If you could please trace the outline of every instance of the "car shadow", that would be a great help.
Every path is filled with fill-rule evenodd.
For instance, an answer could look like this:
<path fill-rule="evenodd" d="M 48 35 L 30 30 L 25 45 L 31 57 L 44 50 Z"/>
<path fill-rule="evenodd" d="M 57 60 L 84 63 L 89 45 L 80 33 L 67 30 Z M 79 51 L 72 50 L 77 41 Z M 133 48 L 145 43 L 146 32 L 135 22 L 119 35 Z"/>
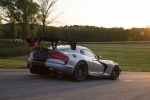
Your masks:
<path fill-rule="evenodd" d="M 56 81 L 72 82 L 76 82 L 78 81 L 74 81 L 70 76 L 62 75 L 58 75 L 57 77 L 49 76 L 34 74 L 30 74 L 29 77 L 33 79 L 34 78 L 42 80 L 41 79 L 43 80 Z M 88 82 L 92 81 L 90 82 L 102 81 L 115 82 L 116 82 L 120 79 L 114 80 L 112 80 L 106 77 L 97 77 L 89 76 L 91 77 L 87 77 L 83 82 Z"/>

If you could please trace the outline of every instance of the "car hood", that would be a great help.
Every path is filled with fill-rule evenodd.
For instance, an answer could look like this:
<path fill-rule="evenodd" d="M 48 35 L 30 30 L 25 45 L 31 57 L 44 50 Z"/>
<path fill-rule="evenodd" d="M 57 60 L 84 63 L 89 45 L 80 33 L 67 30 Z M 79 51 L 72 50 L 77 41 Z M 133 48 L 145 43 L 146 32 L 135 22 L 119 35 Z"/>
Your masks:
<path fill-rule="evenodd" d="M 115 61 L 107 60 L 98 60 L 101 62 L 107 64 L 116 65 L 118 63 L 113 62 Z"/>

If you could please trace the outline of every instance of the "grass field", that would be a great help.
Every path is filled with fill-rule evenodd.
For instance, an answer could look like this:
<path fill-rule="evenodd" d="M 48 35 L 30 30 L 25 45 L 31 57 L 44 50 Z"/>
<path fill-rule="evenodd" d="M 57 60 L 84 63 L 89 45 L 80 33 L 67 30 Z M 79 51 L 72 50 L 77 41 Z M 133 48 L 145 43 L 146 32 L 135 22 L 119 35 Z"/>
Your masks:
<path fill-rule="evenodd" d="M 16 44 L 13 44 L 11 40 L 7 41 L 3 40 L 0 40 L 0 68 L 26 68 L 26 61 L 29 56 L 28 55 L 30 51 L 29 46 L 25 45 L 27 44 L 23 45 L 23 44 L 19 42 L 15 45 Z"/>
<path fill-rule="evenodd" d="M 100 59 L 108 59 L 112 60 L 116 62 L 120 65 L 121 69 L 125 71 L 150 71 L 150 44 L 87 44 L 83 45 L 89 48 L 93 51 L 94 51 L 96 55 L 99 55 L 103 57 Z"/>
<path fill-rule="evenodd" d="M 16 57 L 11 57 L 0 59 L 0 68 L 27 68 L 26 65 L 27 58 L 30 56 L 18 56 Z"/>
<path fill-rule="evenodd" d="M 97 55 L 99 55 L 103 57 L 100 59 L 105 59 L 112 60 L 116 62 L 120 65 L 120 68 L 124 71 L 141 71 L 150 72 L 150 44 L 81 44 L 89 48 Z M 26 61 L 29 56 L 27 55 L 25 56 L 10 57 L 4 58 L 0 58 L 0 68 L 26 68 Z"/>

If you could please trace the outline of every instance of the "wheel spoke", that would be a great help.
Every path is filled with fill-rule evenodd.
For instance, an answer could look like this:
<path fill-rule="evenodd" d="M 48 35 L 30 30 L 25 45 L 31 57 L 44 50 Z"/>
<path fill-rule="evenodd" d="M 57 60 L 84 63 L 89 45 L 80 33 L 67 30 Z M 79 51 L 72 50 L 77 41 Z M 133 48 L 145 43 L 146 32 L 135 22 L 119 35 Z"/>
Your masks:
<path fill-rule="evenodd" d="M 112 71 L 112 73 L 110 77 L 110 78 L 114 80 L 118 78 L 119 78 L 120 71 L 119 73 L 119 68 L 115 67 Z"/>
<path fill-rule="evenodd" d="M 80 70 L 79 69 L 77 74 L 79 78 L 80 78 L 84 77 L 82 75 L 82 71 Z"/>
<path fill-rule="evenodd" d="M 78 70 L 77 74 L 78 78 L 84 78 L 85 74 L 86 70 L 85 72 L 86 68 L 83 66 L 79 69 Z"/>
<path fill-rule="evenodd" d="M 85 72 L 81 72 L 81 75 L 84 76 L 85 76 Z"/>
<path fill-rule="evenodd" d="M 86 78 L 87 74 L 87 67 L 85 63 L 84 62 L 80 62 L 76 67 L 74 74 L 74 76 L 75 80 L 80 81 L 82 81 Z"/>
<path fill-rule="evenodd" d="M 114 77 L 116 77 L 117 79 L 118 75 L 118 71 L 116 69 L 114 72 Z"/>

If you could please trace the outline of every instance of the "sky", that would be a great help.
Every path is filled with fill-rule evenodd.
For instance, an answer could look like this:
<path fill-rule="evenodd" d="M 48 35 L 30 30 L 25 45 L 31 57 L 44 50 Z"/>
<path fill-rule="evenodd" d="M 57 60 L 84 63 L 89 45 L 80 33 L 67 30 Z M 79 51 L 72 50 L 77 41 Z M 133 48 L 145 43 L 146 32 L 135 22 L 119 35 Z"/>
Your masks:
<path fill-rule="evenodd" d="M 59 24 L 55 24 L 56 26 L 73 25 L 85 25 L 101 27 L 121 27 L 125 28 L 140 27 L 145 27 L 150 26 L 150 5 L 149 0 L 58 0 L 56 7 L 58 9 L 62 12 L 61 16 L 57 19 L 60 23 Z"/>

